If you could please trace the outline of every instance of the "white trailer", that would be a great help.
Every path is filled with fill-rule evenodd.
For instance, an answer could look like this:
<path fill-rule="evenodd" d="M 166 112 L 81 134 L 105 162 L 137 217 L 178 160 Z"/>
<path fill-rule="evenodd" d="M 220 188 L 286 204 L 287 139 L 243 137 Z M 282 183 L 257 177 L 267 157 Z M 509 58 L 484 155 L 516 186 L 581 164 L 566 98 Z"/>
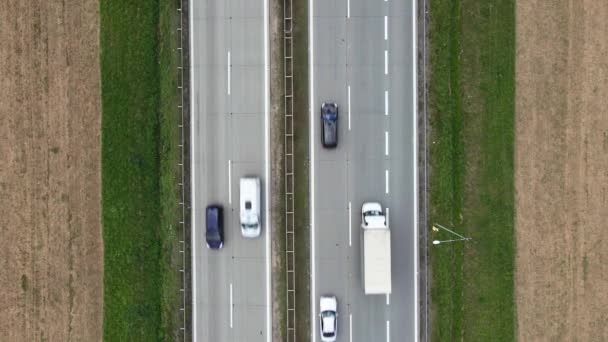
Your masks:
<path fill-rule="evenodd" d="M 390 231 L 387 225 L 386 218 L 379 203 L 371 202 L 363 203 L 362 209 L 361 240 L 361 260 L 363 288 L 366 295 L 379 294 L 390 294 L 392 289 L 391 278 L 391 246 Z"/>

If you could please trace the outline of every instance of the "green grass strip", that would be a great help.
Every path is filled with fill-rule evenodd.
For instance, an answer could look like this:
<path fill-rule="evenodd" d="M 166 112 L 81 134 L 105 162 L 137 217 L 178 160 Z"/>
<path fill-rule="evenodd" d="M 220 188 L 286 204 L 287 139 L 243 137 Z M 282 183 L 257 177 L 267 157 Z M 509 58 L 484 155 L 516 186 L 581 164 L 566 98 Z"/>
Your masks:
<path fill-rule="evenodd" d="M 148 341 L 173 340 L 176 335 L 179 280 L 177 273 L 177 244 L 178 199 L 177 184 L 178 132 L 176 128 L 176 76 L 173 27 L 175 23 L 175 2 L 166 0 L 137 2 L 118 0 L 102 0 L 100 4 L 100 20 L 102 95 L 102 190 L 104 253 L 104 341 Z"/>
<path fill-rule="evenodd" d="M 511 341 L 515 339 L 514 294 L 514 193 L 513 170 L 514 118 L 514 55 L 515 51 L 514 24 L 514 0 L 431 0 L 430 47 L 430 60 L 429 113 L 432 130 L 430 141 L 431 162 L 430 187 L 430 220 L 451 227 L 475 240 L 463 243 L 431 245 L 432 299 L 433 341 Z M 431 232 L 431 239 L 450 239 L 446 232 Z"/>

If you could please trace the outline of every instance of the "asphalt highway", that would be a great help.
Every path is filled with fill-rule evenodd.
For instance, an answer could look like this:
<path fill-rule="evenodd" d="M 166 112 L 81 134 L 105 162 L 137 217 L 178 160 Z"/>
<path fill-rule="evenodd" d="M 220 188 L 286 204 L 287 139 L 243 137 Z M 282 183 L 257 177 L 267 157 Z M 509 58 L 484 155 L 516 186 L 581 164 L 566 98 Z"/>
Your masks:
<path fill-rule="evenodd" d="M 311 288 L 312 341 L 320 340 L 318 322 L 318 299 L 323 294 L 337 295 L 339 304 L 338 341 L 416 341 L 418 337 L 417 268 L 417 221 L 415 52 L 415 4 L 410 0 L 309 0 L 312 15 L 309 19 L 310 32 L 311 112 L 311 245 L 312 265 Z M 391 232 L 392 295 L 364 296 L 361 277 L 360 253 L 361 205 L 367 201 L 379 201 L 388 213 Z M 322 102 L 331 102 L 339 104 L 339 140 L 337 149 L 323 149 L 320 140 L 320 109 Z"/>
<path fill-rule="evenodd" d="M 268 113 L 267 0 L 196 0 L 190 2 L 191 66 L 192 211 L 193 324 L 193 341 L 270 341 L 269 257 L 268 194 Z M 239 225 L 239 179 L 244 176 L 256 176 L 262 179 L 262 233 L 258 239 L 246 239 L 241 236 Z M 221 204 L 224 208 L 225 243 L 222 250 L 208 250 L 205 241 L 205 207 L 210 204 Z"/>

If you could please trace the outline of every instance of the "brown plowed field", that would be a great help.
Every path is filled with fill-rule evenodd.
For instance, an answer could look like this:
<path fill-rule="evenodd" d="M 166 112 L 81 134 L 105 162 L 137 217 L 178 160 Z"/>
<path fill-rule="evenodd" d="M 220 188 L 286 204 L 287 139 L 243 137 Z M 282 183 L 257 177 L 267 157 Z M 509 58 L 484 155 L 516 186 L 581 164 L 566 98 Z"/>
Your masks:
<path fill-rule="evenodd" d="M 1 0 L 0 5 L 0 341 L 100 341 L 102 336 L 103 290 L 103 251 L 100 216 L 100 104 L 98 17 L 98 0 Z"/>
<path fill-rule="evenodd" d="M 516 260 L 516 295 L 518 335 L 519 341 L 608 341 L 608 0 L 533 0 L 517 1 L 516 118 L 516 145 L 515 166 L 517 215 L 516 222 L 517 255 Z"/>

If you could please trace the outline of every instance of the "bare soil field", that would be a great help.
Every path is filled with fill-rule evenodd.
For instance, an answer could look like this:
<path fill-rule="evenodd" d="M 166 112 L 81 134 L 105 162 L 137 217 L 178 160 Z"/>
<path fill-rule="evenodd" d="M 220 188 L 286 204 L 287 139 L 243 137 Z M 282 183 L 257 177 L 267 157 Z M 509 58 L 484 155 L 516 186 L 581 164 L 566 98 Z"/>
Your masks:
<path fill-rule="evenodd" d="M 0 4 L 0 307 L 0 341 L 99 341 L 102 337 L 103 294 L 103 247 L 100 216 L 100 119 L 99 25 L 97 0 L 2 0 Z"/>
<path fill-rule="evenodd" d="M 517 336 L 520 341 L 608 341 L 608 38 L 608 2 L 600 0 L 560 0 L 517 1 L 516 16 L 517 47 L 516 58 L 516 148 L 515 159 L 516 213 L 516 278 Z"/>

